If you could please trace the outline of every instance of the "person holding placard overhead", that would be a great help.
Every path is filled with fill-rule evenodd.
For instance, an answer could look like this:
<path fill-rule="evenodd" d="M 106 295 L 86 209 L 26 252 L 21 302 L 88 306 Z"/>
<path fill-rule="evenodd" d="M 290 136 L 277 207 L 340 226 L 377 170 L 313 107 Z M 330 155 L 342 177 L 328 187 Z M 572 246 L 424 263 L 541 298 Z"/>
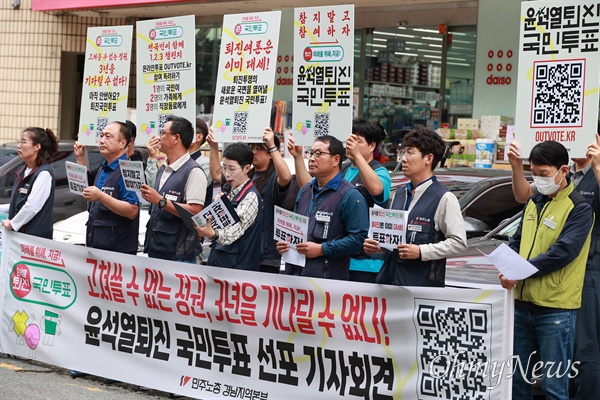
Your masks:
<path fill-rule="evenodd" d="M 500 273 L 499 278 L 502 287 L 514 290 L 515 303 L 514 320 L 514 353 L 525 370 L 526 377 L 517 367 L 513 378 L 513 399 L 532 399 L 532 381 L 541 378 L 545 398 L 569 399 L 569 378 L 577 371 L 571 371 L 573 352 L 576 311 L 581 305 L 582 290 L 594 219 L 591 205 L 575 188 L 569 177 L 569 155 L 567 150 L 560 142 L 546 141 L 533 146 L 529 158 L 537 193 L 528 198 L 519 227 L 510 240 L 510 247 L 540 271 L 530 277 L 520 281 L 510 280 Z M 542 367 L 535 372 L 529 362 L 534 353 Z"/>
<path fill-rule="evenodd" d="M 281 256 L 276 248 L 276 242 L 274 238 L 274 209 L 275 205 L 281 206 L 291 190 L 291 183 L 292 177 L 289 169 L 279 150 L 279 140 L 274 134 L 271 128 L 268 127 L 263 131 L 263 143 L 253 143 L 249 144 L 252 154 L 252 169 L 249 175 L 254 185 L 260 194 L 264 211 L 260 222 L 262 229 L 260 271 L 279 274 L 281 265 Z M 211 167 L 211 175 L 216 182 L 223 183 L 223 176 L 218 157 L 218 144 L 214 140 L 214 131 L 211 127 L 208 139 L 211 151 L 210 157 Z"/>
<path fill-rule="evenodd" d="M 158 170 L 154 187 L 143 185 L 141 189 L 142 197 L 151 204 L 150 211 L 151 215 L 146 234 L 144 251 L 148 253 L 149 257 L 191 263 L 196 263 L 196 258 L 201 252 L 202 248 L 195 231 L 187 227 L 179 215 L 174 202 L 193 214 L 199 213 L 203 208 L 206 194 L 207 180 L 206 176 L 196 161 L 191 158 L 188 149 L 193 139 L 194 129 L 190 121 L 181 117 L 169 115 L 161 133 L 160 144 L 160 150 L 166 154 L 167 160 Z"/>
<path fill-rule="evenodd" d="M 223 153 L 223 162 L 222 169 L 226 183 L 230 189 L 227 193 L 221 192 L 219 196 L 226 195 L 239 217 L 239 221 L 223 229 L 213 229 L 209 222 L 203 227 L 195 226 L 199 237 L 207 238 L 213 241 L 212 248 L 208 260 L 208 265 L 225 268 L 255 271 L 260 271 L 262 234 L 262 222 L 263 205 L 260 193 L 248 175 L 252 167 L 253 153 L 250 147 L 246 143 L 238 142 L 227 146 Z"/>
<path fill-rule="evenodd" d="M 53 208 L 55 187 L 53 170 L 49 163 L 58 150 L 58 141 L 52 130 L 34 127 L 24 129 L 18 144 L 18 155 L 25 163 L 25 167 L 19 170 L 13 186 L 10 204 L 0 205 L 0 212 L 8 214 L 8 219 L 1 221 L 4 229 L 17 231 L 36 236 L 52 239 L 53 229 Z"/>
<path fill-rule="evenodd" d="M 455 195 L 437 181 L 433 171 L 443 156 L 446 146 L 445 142 L 435 131 L 424 128 L 418 128 L 405 135 L 401 155 L 402 171 L 410 180 L 405 187 L 397 190 L 391 204 L 391 209 L 406 210 L 406 243 L 398 245 L 397 249 L 386 253 L 383 265 L 376 278 L 377 283 L 405 286 L 422 286 L 443 287 L 445 283 L 445 268 L 446 258 L 465 250 L 467 245 L 464 222 L 459 203 Z M 364 251 L 368 254 L 378 254 L 381 250 L 378 241 L 368 238 L 364 242 Z"/>

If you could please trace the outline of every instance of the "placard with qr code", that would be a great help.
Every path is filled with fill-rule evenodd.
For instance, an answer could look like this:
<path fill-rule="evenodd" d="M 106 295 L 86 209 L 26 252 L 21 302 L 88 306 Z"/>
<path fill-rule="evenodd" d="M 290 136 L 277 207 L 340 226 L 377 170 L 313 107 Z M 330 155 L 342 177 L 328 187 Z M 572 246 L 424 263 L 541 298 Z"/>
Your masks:
<path fill-rule="evenodd" d="M 294 14 L 293 103 L 292 131 L 296 145 L 312 146 L 316 137 L 327 135 L 332 135 L 344 142 L 352 131 L 354 46 L 354 5 L 341 5 L 339 6 L 307 7 L 294 8 Z"/>
<path fill-rule="evenodd" d="M 195 127 L 196 111 L 196 74 L 195 17 L 190 15 L 142 21 L 136 22 L 136 55 L 137 59 L 136 82 L 136 119 L 137 133 L 135 145 L 144 146 L 153 135 L 161 135 L 170 115 L 185 118 Z"/>
<path fill-rule="evenodd" d="M 270 126 L 270 122 L 276 71 L 281 17 L 281 11 L 271 11 L 246 14 L 224 15 L 215 98 L 213 121 L 214 137 L 217 142 L 262 142 L 263 133 L 266 127 Z"/>
<path fill-rule="evenodd" d="M 562 143 L 567 149 L 570 157 L 585 157 L 588 146 L 595 141 L 598 117 L 598 108 L 600 28 L 600 4 L 589 1 L 577 1 L 559 2 L 549 1 L 522 2 L 521 7 L 520 41 L 517 95 L 515 121 L 515 139 L 519 144 L 521 154 L 526 158 L 536 144 L 549 140 Z"/>
<path fill-rule="evenodd" d="M 127 101 L 128 97 L 133 27 L 129 26 L 89 27 L 87 33 L 85 60 L 79 125 L 78 130 L 78 140 L 80 144 L 89 145 L 98 145 L 103 130 L 107 124 L 113 121 L 125 121 L 127 113 Z"/>

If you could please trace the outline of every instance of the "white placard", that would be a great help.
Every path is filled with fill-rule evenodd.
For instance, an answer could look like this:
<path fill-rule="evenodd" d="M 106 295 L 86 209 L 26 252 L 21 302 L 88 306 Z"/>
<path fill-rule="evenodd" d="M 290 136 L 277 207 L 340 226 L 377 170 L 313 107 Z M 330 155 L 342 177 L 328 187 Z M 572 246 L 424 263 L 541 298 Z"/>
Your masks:
<path fill-rule="evenodd" d="M 526 159 L 532 148 L 538 143 L 548 140 L 561 142 L 567 149 L 570 157 L 585 157 L 588 145 L 594 142 L 598 118 L 599 56 L 600 20 L 598 3 L 590 1 L 527 1 L 521 3 L 520 46 L 519 55 L 517 98 L 515 123 L 516 127 L 516 137 L 519 143 L 521 155 Z"/>
<path fill-rule="evenodd" d="M 305 266 L 306 260 L 306 256 L 299 253 L 296 249 L 296 244 L 307 242 L 308 224 L 308 217 L 293 212 L 277 206 L 275 206 L 274 213 L 274 240 L 279 241 L 285 241 L 289 243 L 289 250 L 282 254 L 282 261 L 288 263 L 301 266 Z"/>
<path fill-rule="evenodd" d="M 174 115 L 188 119 L 195 128 L 196 108 L 196 58 L 195 35 L 195 19 L 193 15 L 142 21 L 138 21 L 136 26 L 137 50 L 137 104 L 136 113 L 138 133 L 136 139 L 136 145 L 144 146 L 152 135 L 159 135 L 169 115 Z"/>
<path fill-rule="evenodd" d="M 205 226 L 209 218 L 211 218 L 211 227 L 214 229 L 224 229 L 234 224 L 239 221 L 239 217 L 225 196 L 221 196 L 214 200 L 200 212 L 192 217 L 192 221 L 199 226 Z"/>
<path fill-rule="evenodd" d="M 142 199 L 141 190 L 141 186 L 146 183 L 144 169 L 142 161 L 134 161 L 119 159 L 119 165 L 121 173 L 125 186 L 128 191 L 132 191 L 137 194 L 139 199 Z"/>
<path fill-rule="evenodd" d="M 65 166 L 67 174 L 67 178 L 70 192 L 79 195 L 83 196 L 83 190 L 89 186 L 88 182 L 87 167 L 79 164 L 68 161 L 66 161 Z"/>
<path fill-rule="evenodd" d="M 78 138 L 79 143 L 86 145 L 98 145 L 101 133 L 105 126 L 114 121 L 125 122 L 127 115 L 127 105 L 129 85 L 133 26 L 95 27 L 89 27 L 87 33 L 85 60 Z"/>
<path fill-rule="evenodd" d="M 369 226 L 368 237 L 378 242 L 380 247 L 392 250 L 396 249 L 399 244 L 405 244 L 406 230 L 406 212 L 402 210 L 396 210 L 377 208 L 369 208 Z"/>
<path fill-rule="evenodd" d="M 481 253 L 485 255 L 506 278 L 512 280 L 520 280 L 525 279 L 538 272 L 539 270 L 504 243 L 500 244 L 491 254 L 486 254 L 482 251 L 478 249 Z"/>
<path fill-rule="evenodd" d="M 215 129 L 215 140 L 219 142 L 261 142 L 264 129 L 270 125 L 273 92 L 277 62 L 277 53 L 281 15 L 280 11 L 245 14 L 224 15 L 215 99 L 213 122 Z"/>
<path fill-rule="evenodd" d="M 296 145 L 313 146 L 315 136 L 332 135 L 344 142 L 351 133 L 352 121 L 353 90 L 354 34 L 354 5 L 311 7 L 294 8 L 294 51 L 293 120 L 292 127 Z"/>

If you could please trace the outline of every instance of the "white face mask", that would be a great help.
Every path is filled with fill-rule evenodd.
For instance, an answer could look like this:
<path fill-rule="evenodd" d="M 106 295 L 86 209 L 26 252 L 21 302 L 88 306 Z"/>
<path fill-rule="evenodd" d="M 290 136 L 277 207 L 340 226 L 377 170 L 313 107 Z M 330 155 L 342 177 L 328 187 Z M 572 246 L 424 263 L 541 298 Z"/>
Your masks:
<path fill-rule="evenodd" d="M 555 182 L 555 178 L 561 170 L 559 169 L 556 174 L 552 177 L 547 177 L 533 176 L 533 179 L 536 186 L 537 191 L 542 194 L 546 195 L 550 195 L 556 193 L 559 189 L 561 184 L 564 176 L 557 185 Z"/>

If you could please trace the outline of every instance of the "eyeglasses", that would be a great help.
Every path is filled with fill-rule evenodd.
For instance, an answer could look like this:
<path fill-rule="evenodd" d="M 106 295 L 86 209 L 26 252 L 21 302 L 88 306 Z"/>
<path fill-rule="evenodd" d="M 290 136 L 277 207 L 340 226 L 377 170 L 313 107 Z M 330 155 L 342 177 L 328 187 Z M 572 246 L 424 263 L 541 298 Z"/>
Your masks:
<path fill-rule="evenodd" d="M 305 153 L 307 157 L 307 158 L 311 158 L 313 156 L 316 158 L 314 159 L 319 159 L 321 156 L 325 154 L 332 155 L 332 154 L 328 152 L 324 152 L 320 150 L 313 151 L 311 150 L 306 150 Z"/>
<path fill-rule="evenodd" d="M 238 167 L 236 166 L 228 166 L 222 165 L 222 169 L 224 173 L 234 174 L 238 169 Z"/>
<path fill-rule="evenodd" d="M 177 135 L 176 134 L 176 133 L 169 132 L 163 129 L 160 133 L 160 135 L 161 137 L 167 134 Z"/>
<path fill-rule="evenodd" d="M 20 145 L 33 144 L 33 142 L 31 141 L 29 141 L 25 139 L 20 139 L 19 142 Z"/>
<path fill-rule="evenodd" d="M 402 159 L 405 155 L 407 159 L 412 157 L 412 156 L 421 152 L 413 150 L 407 149 L 405 149 L 400 152 L 400 156 Z"/>

